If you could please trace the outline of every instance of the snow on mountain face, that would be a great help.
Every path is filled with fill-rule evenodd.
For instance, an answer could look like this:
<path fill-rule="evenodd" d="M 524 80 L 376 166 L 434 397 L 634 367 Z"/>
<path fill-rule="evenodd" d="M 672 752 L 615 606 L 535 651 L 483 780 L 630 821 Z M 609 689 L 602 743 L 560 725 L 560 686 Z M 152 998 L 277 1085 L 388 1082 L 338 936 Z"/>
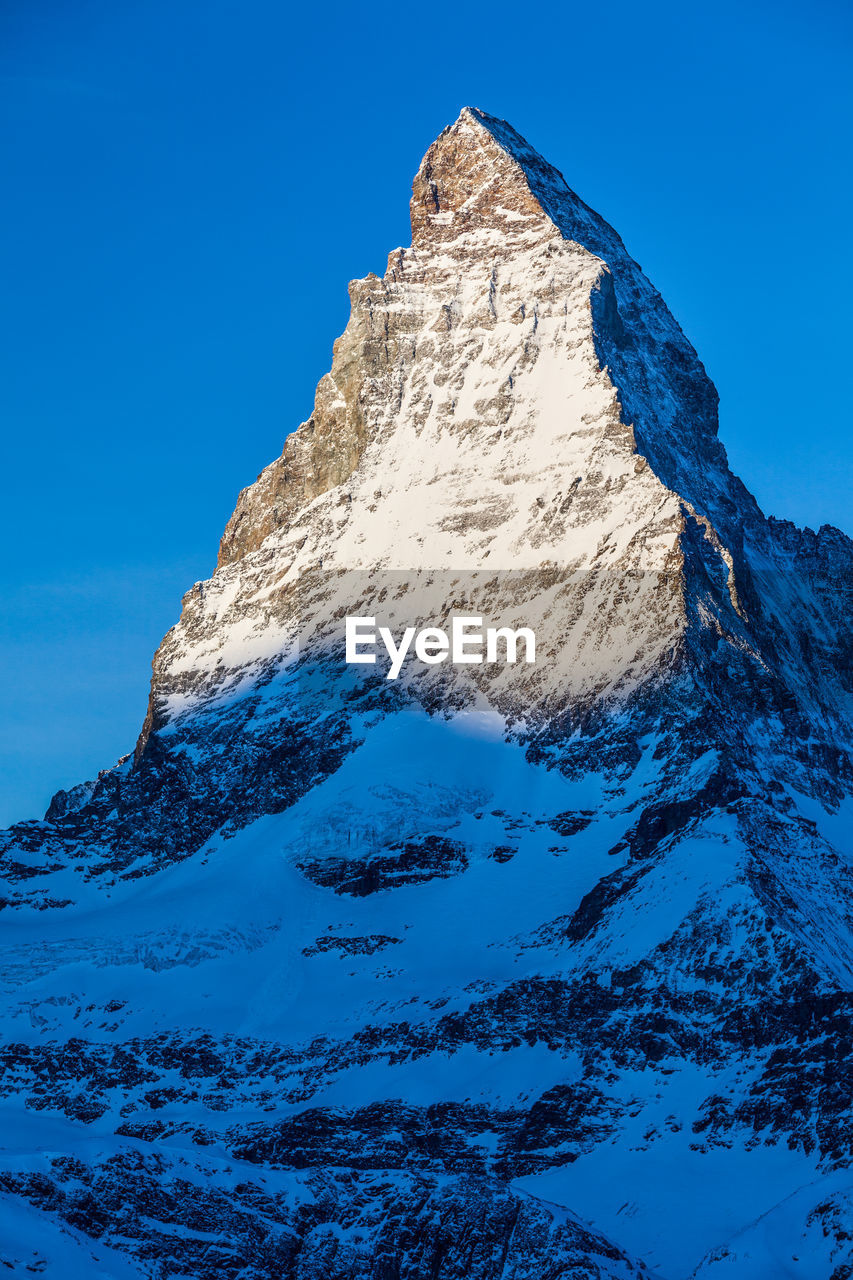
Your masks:
<path fill-rule="evenodd" d="M 850 1276 L 851 980 L 853 973 L 853 769 L 850 756 L 853 546 L 838 530 L 805 531 L 765 518 L 728 467 L 717 435 L 716 394 L 690 344 L 613 232 L 507 124 L 467 108 L 430 148 L 413 183 L 411 248 L 392 252 L 386 274 L 352 284 L 352 315 L 308 419 L 236 504 L 212 579 L 194 586 L 155 658 L 149 712 L 134 756 L 53 801 L 44 822 L 21 823 L 3 836 L 4 1022 L 1 1260 L 54 1275 L 340 1278 L 703 1277 Z M 435 668 L 403 682 L 352 679 L 338 648 L 345 611 L 438 622 L 461 608 L 536 627 L 536 667 Z"/>

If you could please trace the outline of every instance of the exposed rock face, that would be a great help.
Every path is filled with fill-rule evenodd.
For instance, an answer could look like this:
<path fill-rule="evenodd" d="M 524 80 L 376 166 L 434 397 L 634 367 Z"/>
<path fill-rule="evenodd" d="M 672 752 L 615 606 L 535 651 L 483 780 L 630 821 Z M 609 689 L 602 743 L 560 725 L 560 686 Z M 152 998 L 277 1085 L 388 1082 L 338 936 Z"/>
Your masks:
<path fill-rule="evenodd" d="M 308 420 L 236 504 L 212 579 L 194 586 L 155 658 L 149 712 L 134 756 L 53 801 L 44 821 L 20 824 L 3 836 L 6 1141 L 0 1221 L 38 1222 L 50 1274 L 378 1280 L 724 1275 L 733 1280 L 789 1274 L 844 1280 L 851 1272 L 853 880 L 851 727 L 853 546 L 838 530 L 803 531 L 765 517 L 729 469 L 717 433 L 717 395 L 693 349 L 618 237 L 508 125 L 469 108 L 431 146 L 413 183 L 411 247 L 392 252 L 386 273 L 351 285 L 352 313 Z M 410 681 L 351 680 L 336 648 L 344 612 L 437 621 L 456 609 L 486 613 L 537 629 L 537 665 L 422 672 Z M 11 1227 L 0 1257 L 15 1269 L 29 1264 Z"/>

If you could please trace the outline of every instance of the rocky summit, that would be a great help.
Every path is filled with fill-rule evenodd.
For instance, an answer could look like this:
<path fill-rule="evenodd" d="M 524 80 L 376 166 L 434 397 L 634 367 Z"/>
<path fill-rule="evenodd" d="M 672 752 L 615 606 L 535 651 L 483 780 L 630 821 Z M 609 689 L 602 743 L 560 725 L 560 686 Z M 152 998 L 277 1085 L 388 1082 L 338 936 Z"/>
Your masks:
<path fill-rule="evenodd" d="M 853 755 L 853 543 L 837 529 L 804 530 L 765 516 L 729 467 L 718 435 L 717 394 L 691 344 L 611 227 L 506 123 L 467 107 L 430 147 L 413 182 L 411 247 L 392 251 L 385 274 L 351 283 L 351 315 L 309 416 L 235 505 L 211 579 L 194 584 L 154 659 L 149 706 L 135 749 L 92 781 L 55 796 L 44 819 L 17 824 L 3 836 L 0 1260 L 12 1274 L 111 1280 L 629 1280 L 844 1280 L 853 1275 Z M 397 682 L 341 661 L 340 626 L 350 614 L 443 626 L 454 610 L 532 628 L 536 663 L 428 666 Z"/>

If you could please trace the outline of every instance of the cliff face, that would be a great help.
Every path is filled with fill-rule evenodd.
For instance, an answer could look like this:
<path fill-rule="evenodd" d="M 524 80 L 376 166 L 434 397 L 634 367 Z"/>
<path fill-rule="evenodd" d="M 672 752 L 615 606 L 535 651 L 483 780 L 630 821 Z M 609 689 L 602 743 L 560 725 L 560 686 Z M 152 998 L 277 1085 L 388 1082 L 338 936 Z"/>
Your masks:
<path fill-rule="evenodd" d="M 507 124 L 468 108 L 430 147 L 413 182 L 411 248 L 392 251 L 385 275 L 351 284 L 352 314 L 308 419 L 236 504 L 212 579 L 194 585 L 154 660 L 149 711 L 135 754 L 3 836 L 6 1038 L 3 1095 L 11 1137 L 0 1170 L 11 1213 L 44 1223 L 46 1266 L 113 1276 L 398 1277 L 771 1276 L 792 1263 L 815 1280 L 849 1275 L 851 982 L 853 951 L 851 706 L 853 546 L 838 530 L 805 531 L 765 518 L 728 466 L 717 433 L 717 396 L 695 352 L 618 237 Z M 343 614 L 374 614 L 395 626 L 442 621 L 455 611 L 536 628 L 536 666 L 419 669 L 397 686 L 377 672 L 357 681 L 340 661 Z"/>

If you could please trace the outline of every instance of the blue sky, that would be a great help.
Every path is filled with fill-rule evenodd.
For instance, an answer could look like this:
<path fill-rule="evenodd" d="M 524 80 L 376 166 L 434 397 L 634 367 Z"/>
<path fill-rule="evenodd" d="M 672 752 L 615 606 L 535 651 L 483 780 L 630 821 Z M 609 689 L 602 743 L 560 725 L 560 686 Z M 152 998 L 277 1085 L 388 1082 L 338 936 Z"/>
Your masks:
<path fill-rule="evenodd" d="M 853 462 L 845 381 L 851 289 L 851 10 L 839 1 L 638 5 L 396 4 L 292 6 L 265 0 L 78 0 L 7 0 L 0 11 L 0 156 L 6 189 L 0 211 L 4 553 L 0 559 L 0 822 L 41 814 L 53 790 L 90 776 L 132 747 L 144 714 L 151 655 L 179 611 L 181 592 L 213 569 L 218 539 L 239 490 L 281 449 L 284 436 L 310 413 L 314 389 L 348 316 L 347 281 L 384 268 L 388 250 L 407 241 L 411 176 L 430 141 L 469 102 L 510 120 L 618 230 L 694 342 L 721 394 L 721 433 L 733 463 L 767 512 L 812 525 L 835 523 L 849 532 Z"/>

